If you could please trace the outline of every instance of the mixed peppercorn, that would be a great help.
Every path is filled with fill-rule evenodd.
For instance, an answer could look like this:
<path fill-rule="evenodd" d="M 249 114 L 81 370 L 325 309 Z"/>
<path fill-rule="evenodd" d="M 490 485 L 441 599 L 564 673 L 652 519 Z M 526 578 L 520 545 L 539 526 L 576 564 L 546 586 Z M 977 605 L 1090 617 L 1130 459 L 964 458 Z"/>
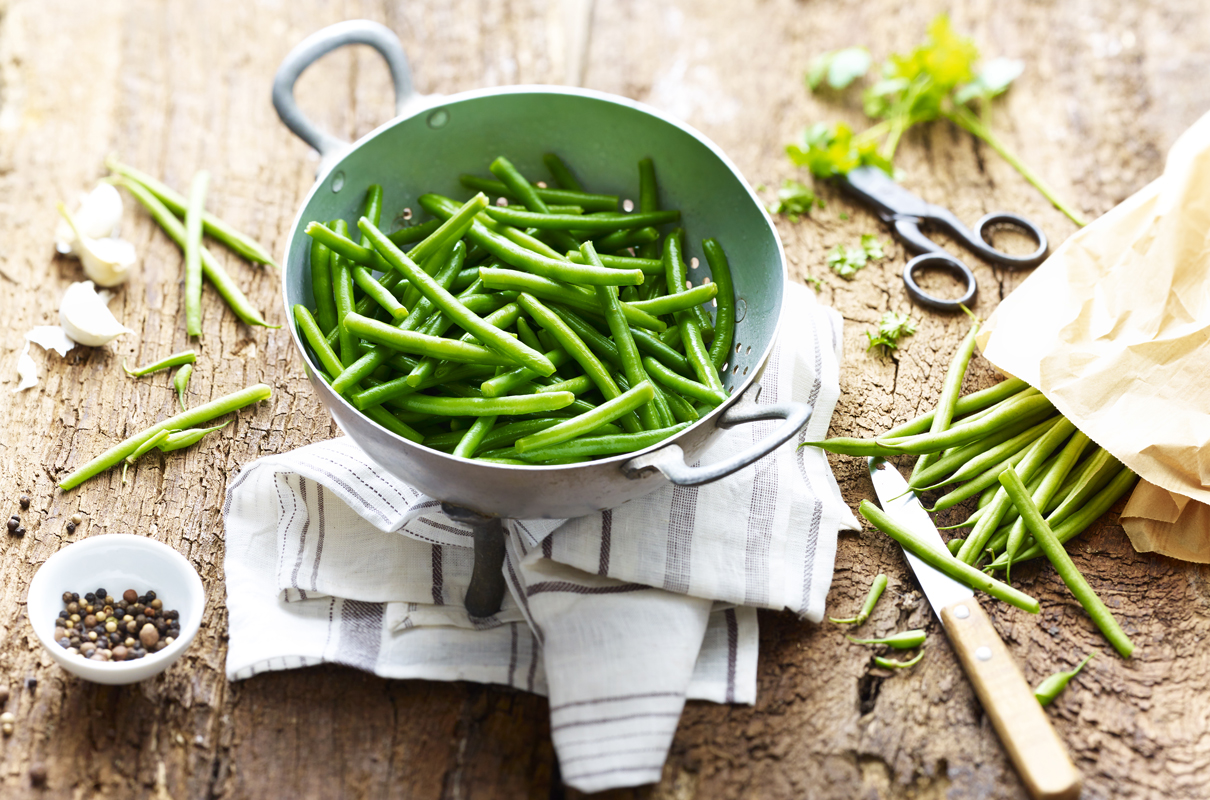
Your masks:
<path fill-rule="evenodd" d="M 146 657 L 164 649 L 180 635 L 179 612 L 166 609 L 153 590 L 142 595 L 130 588 L 117 599 L 107 593 L 104 588 L 82 595 L 65 591 L 62 597 L 65 608 L 59 614 L 54 635 L 56 642 L 71 653 L 96 661 L 124 661 Z"/>

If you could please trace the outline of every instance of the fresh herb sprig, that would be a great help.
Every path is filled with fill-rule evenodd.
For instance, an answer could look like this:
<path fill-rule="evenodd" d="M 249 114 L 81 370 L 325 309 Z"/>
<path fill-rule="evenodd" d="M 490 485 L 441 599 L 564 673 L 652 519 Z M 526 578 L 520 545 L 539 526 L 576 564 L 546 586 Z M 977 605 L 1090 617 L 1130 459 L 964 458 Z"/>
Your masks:
<path fill-rule="evenodd" d="M 899 341 L 903 337 L 913 335 L 917 330 L 917 325 L 905 314 L 892 311 L 888 311 L 883 314 L 878 323 L 876 330 L 869 330 L 865 333 L 869 341 L 867 352 L 876 347 L 882 347 L 884 353 L 897 349 Z"/>
<path fill-rule="evenodd" d="M 863 234 L 858 247 L 847 247 L 843 244 L 839 244 L 827 255 L 827 265 L 839 276 L 847 280 L 853 280 L 859 270 L 865 267 L 869 262 L 878 260 L 886 256 L 881 242 L 872 234 Z"/>
<path fill-rule="evenodd" d="M 777 202 L 768 206 L 768 211 L 772 214 L 785 214 L 791 222 L 797 223 L 801 216 L 808 215 L 812 208 L 825 208 L 824 200 L 818 197 L 813 188 L 797 180 L 788 179 L 783 181 L 782 187 L 777 191 Z"/>
<path fill-rule="evenodd" d="M 927 40 L 907 54 L 892 54 L 881 67 L 881 78 L 863 92 L 863 110 L 868 117 L 880 121 L 856 135 L 846 123 L 818 123 L 805 129 L 799 142 L 787 146 L 787 153 L 795 164 L 806 167 L 817 177 L 825 178 L 846 174 L 857 166 L 875 165 L 892 174 L 895 151 L 906 130 L 918 124 L 945 118 L 987 143 L 1055 206 L 1080 227 L 1087 222 L 993 134 L 985 118 L 992 99 L 1004 93 L 1023 70 L 1023 62 L 1002 58 L 988 61 L 976 72 L 979 52 L 972 40 L 954 33 L 944 13 L 930 23 Z M 826 53 L 813 61 L 805 79 L 812 92 L 826 87 L 841 91 L 867 72 L 870 64 L 855 52 L 859 47 Z"/>

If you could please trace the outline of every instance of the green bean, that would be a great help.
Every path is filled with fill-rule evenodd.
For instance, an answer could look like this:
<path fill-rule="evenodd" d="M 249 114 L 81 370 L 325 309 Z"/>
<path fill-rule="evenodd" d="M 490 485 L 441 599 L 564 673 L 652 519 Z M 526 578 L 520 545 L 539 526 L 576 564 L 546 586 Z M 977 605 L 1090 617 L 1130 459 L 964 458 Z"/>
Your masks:
<path fill-rule="evenodd" d="M 466 331 L 473 334 L 486 346 L 498 352 L 514 363 L 529 367 L 542 375 L 548 375 L 554 372 L 554 366 L 540 353 L 526 346 L 494 326 L 488 324 L 458 301 L 397 248 L 379 231 L 364 218 L 359 223 L 359 227 L 369 235 L 374 244 L 393 265 L 397 269 L 431 301 L 435 307 Z"/>
<path fill-rule="evenodd" d="M 1047 522 L 1053 525 L 1067 516 L 1108 483 L 1121 467 L 1121 463 L 1111 454 L 1101 447 L 1074 473 L 1071 479 L 1061 487 L 1047 510 Z"/>
<path fill-rule="evenodd" d="M 681 339 L 680 330 L 678 325 L 673 325 L 658 336 L 659 340 L 668 347 L 675 351 L 678 347 L 683 351 L 683 343 Z"/>
<path fill-rule="evenodd" d="M 947 550 L 954 556 L 956 556 L 965 540 L 962 538 L 954 538 L 946 543 Z"/>
<path fill-rule="evenodd" d="M 406 227 L 388 234 L 388 238 L 398 247 L 402 248 L 406 245 L 421 241 L 429 236 L 441 226 L 444 220 L 434 219 L 412 226 Z"/>
<path fill-rule="evenodd" d="M 1029 418 L 1010 424 L 984 439 L 980 439 L 958 448 L 952 453 L 943 457 L 918 475 L 916 481 L 908 483 L 915 491 L 928 491 L 944 485 L 963 482 L 979 474 L 988 467 L 1025 448 L 1057 423 L 1060 416 L 1054 415 L 1036 424 Z"/>
<path fill-rule="evenodd" d="M 160 435 L 166 435 L 154 445 L 162 452 L 170 452 L 186 448 L 196 443 L 209 433 L 225 428 L 229 421 L 216 426 L 201 428 L 192 428 L 172 432 L 162 431 Z"/>
<path fill-rule="evenodd" d="M 528 293 L 536 297 L 561 303 L 580 310 L 584 310 L 599 314 L 603 313 L 594 293 L 522 271 L 484 267 L 478 271 L 485 287 L 492 289 L 510 289 Z M 651 330 L 664 331 L 667 325 L 655 317 L 623 302 L 622 309 L 629 324 Z"/>
<path fill-rule="evenodd" d="M 1093 621 L 1118 652 L 1125 658 L 1129 658 L 1134 649 L 1133 644 L 1107 608 L 1084 578 L 1043 517 L 1015 471 L 1008 469 L 1000 477 L 1001 482 L 1034 538 L 1068 588 L 1084 607 Z"/>
<path fill-rule="evenodd" d="M 579 336 L 556 314 L 531 295 L 524 293 L 519 297 L 518 302 L 526 313 L 553 336 L 562 348 L 575 360 L 594 382 L 607 401 L 617 399 L 622 393 L 610 373 Z M 635 433 L 639 432 L 639 423 L 631 417 L 623 417 L 621 423 L 628 432 Z"/>
<path fill-rule="evenodd" d="M 561 443 L 583 435 L 592 431 L 605 423 L 620 419 L 624 425 L 630 413 L 651 400 L 654 393 L 650 383 L 646 381 L 621 394 L 608 399 L 595 409 L 540 432 L 519 439 L 513 444 L 517 451 L 521 453 Z M 531 395 L 527 397 L 544 397 L 549 395 Z"/>
<path fill-rule="evenodd" d="M 516 440 L 524 436 L 564 423 L 566 418 L 540 417 L 515 421 L 496 427 L 486 435 L 477 452 L 485 452 L 505 448 L 515 458 L 516 453 L 512 446 Z M 437 447 L 445 445 L 454 446 L 459 440 L 460 434 L 439 434 L 426 441 L 426 445 Z M 591 433 L 601 435 L 620 434 L 621 429 L 611 424 L 606 424 Z"/>
<path fill-rule="evenodd" d="M 662 275 L 664 271 L 663 262 L 657 258 L 647 258 L 619 255 L 597 254 L 604 266 L 616 269 L 639 269 L 646 275 Z M 586 263 L 583 255 L 576 250 L 566 252 L 566 259 L 576 263 Z"/>
<path fill-rule="evenodd" d="M 705 385 L 680 376 L 651 357 L 644 357 L 643 363 L 649 375 L 666 387 L 683 395 L 705 403 L 712 407 L 720 405 L 727 400 L 727 396 L 724 392 L 712 389 Z"/>
<path fill-rule="evenodd" d="M 516 363 L 512 358 L 482 346 L 405 330 L 356 314 L 349 314 L 342 323 L 351 334 L 399 352 L 429 356 L 449 361 L 500 366 L 511 366 Z"/>
<path fill-rule="evenodd" d="M 735 319 L 735 297 L 733 281 L 729 263 L 721 246 L 714 238 L 703 240 L 703 248 L 706 259 L 711 271 L 712 282 L 717 288 L 717 308 L 714 321 L 714 338 L 711 343 L 709 352 L 716 369 L 720 370 L 727 361 L 734 335 Z"/>
<path fill-rule="evenodd" d="M 633 247 L 639 247 L 656 242 L 661 234 L 653 227 L 643 227 L 643 228 L 619 230 L 608 234 L 591 236 L 599 250 L 603 252 L 614 252 Z"/>
<path fill-rule="evenodd" d="M 181 366 L 174 375 L 173 384 L 175 390 L 178 397 L 178 401 L 182 411 L 186 410 L 185 396 L 186 396 L 188 385 L 193 369 L 193 365 L 188 363 Z"/>
<path fill-rule="evenodd" d="M 939 433 L 927 433 L 903 438 L 878 437 L 877 441 L 885 445 L 894 447 L 901 452 L 918 455 L 929 452 L 938 452 L 951 447 L 964 445 L 983 437 L 1005 425 L 1054 406 L 1041 394 L 1006 403 L 996 411 L 974 422 L 956 425 Z"/>
<path fill-rule="evenodd" d="M 713 283 L 706 283 L 680 292 L 649 300 L 636 302 L 631 305 L 635 307 L 657 316 L 688 310 L 716 297 L 719 288 Z"/>
<path fill-rule="evenodd" d="M 817 447 L 828 452 L 845 455 L 865 457 L 887 457 L 901 455 L 901 451 L 892 446 L 881 444 L 876 440 L 851 437 L 835 437 L 819 441 L 804 442 L 798 445 L 798 449 L 809 446 Z"/>
<path fill-rule="evenodd" d="M 523 205 L 531 212 L 548 215 L 553 213 L 549 206 L 538 197 L 534 186 L 504 157 L 500 156 L 489 165 L 489 170 L 506 185 L 510 192 L 518 197 Z M 558 245 L 564 248 L 577 246 L 578 241 L 564 231 L 551 233 Z M 547 253 L 547 255 L 557 255 L 557 253 Z"/>
<path fill-rule="evenodd" d="M 1122 466 L 1112 479 L 1083 506 L 1075 510 L 1061 522 L 1057 520 L 1053 527 L 1053 532 L 1060 543 L 1065 543 L 1081 533 L 1106 512 L 1122 497 L 1133 488 L 1138 479 L 1137 475 L 1127 467 Z M 1021 551 L 1014 563 L 1019 564 L 1044 554 L 1036 543 Z M 1007 559 L 1002 555 L 987 566 L 991 569 L 1004 569 L 1007 565 Z"/>
<path fill-rule="evenodd" d="M 1049 705 L 1066 687 L 1071 680 L 1083 669 L 1096 653 L 1095 651 L 1084 658 L 1073 670 L 1056 672 L 1043 680 L 1034 690 L 1035 696 L 1040 704 L 1044 707 Z"/>
<path fill-rule="evenodd" d="M 670 347 L 666 345 L 657 337 L 650 334 L 645 331 L 632 328 L 632 335 L 640 352 L 653 357 L 669 368 L 683 376 L 690 376 L 694 374 L 691 366 L 685 357 Z"/>
<path fill-rule="evenodd" d="M 376 226 L 380 226 L 383 198 L 383 188 L 377 184 L 371 184 L 367 188 L 361 214 L 368 219 Z M 363 234 L 360 244 L 367 247 L 371 244 Z"/>
<path fill-rule="evenodd" d="M 520 457 L 527 462 L 546 461 L 562 458 L 586 458 L 631 453 L 653 445 L 672 437 L 687 427 L 689 423 L 681 423 L 666 427 L 638 433 L 621 433 L 591 436 L 582 436 L 562 443 L 525 451 Z"/>
<path fill-rule="evenodd" d="M 294 316 L 298 330 L 302 335 L 319 361 L 319 367 L 330 376 L 339 376 L 343 370 L 343 365 L 339 358 L 326 341 L 316 321 L 307 308 L 299 303 L 293 307 Z"/>
<path fill-rule="evenodd" d="M 419 386 L 433 376 L 437 366 L 437 358 L 427 355 L 406 375 L 406 380 L 410 385 Z M 483 321 L 487 325 L 499 328 L 511 326 L 518 317 L 519 309 L 515 304 L 510 303 L 492 311 Z M 455 323 L 453 319 L 442 313 L 434 317 L 424 331 L 427 335 L 440 336 Z M 479 344 L 470 333 L 463 335 L 461 341 L 470 344 Z M 473 311 L 472 298 L 460 298 L 468 309 Z"/>
<path fill-rule="evenodd" d="M 653 161 L 648 156 L 638 161 L 639 177 L 639 211 L 645 212 L 655 211 L 659 208 L 658 189 Z"/>
<path fill-rule="evenodd" d="M 346 316 L 355 313 L 355 302 L 354 285 L 351 272 L 351 262 L 339 252 L 334 251 L 331 262 L 334 296 L 337 313 L 337 336 L 341 361 L 346 367 L 350 366 L 360 358 L 361 354 L 356 337 L 343 324 Z M 348 224 L 343 220 L 333 220 L 328 223 L 328 227 L 340 236 L 348 237 Z"/>
<path fill-rule="evenodd" d="M 888 577 L 884 574 L 879 574 L 875 578 L 859 612 L 855 617 L 847 619 L 839 619 L 829 618 L 829 622 L 836 624 L 851 624 L 857 626 L 862 625 L 869 617 L 888 584 Z"/>
<path fill-rule="evenodd" d="M 398 404 L 409 411 L 440 416 L 487 416 L 512 415 L 547 412 L 564 408 L 575 401 L 575 396 L 568 391 L 538 395 L 536 394 L 493 398 L 477 397 L 437 397 L 417 394 L 403 397 Z"/>
<path fill-rule="evenodd" d="M 972 564 L 984 553 L 984 548 L 1011 504 L 1007 491 L 1001 487 L 970 533 L 958 558 L 968 564 Z M 1049 431 L 1031 445 L 1026 454 L 1014 467 L 1007 467 L 1018 471 L 1027 481 L 1032 479 L 1052 452 L 1075 431 L 1075 426 L 1064 417 Z"/>
<path fill-rule="evenodd" d="M 954 415 L 958 417 L 990 407 L 1008 399 L 1021 392 L 1030 388 L 1028 384 L 1018 378 L 1010 378 L 990 387 L 959 398 L 955 404 Z M 880 435 L 879 439 L 903 438 L 926 432 L 930 428 L 935 412 L 931 411 L 893 428 Z"/>
<path fill-rule="evenodd" d="M 167 439 L 173 431 L 166 429 L 162 429 L 142 443 L 129 455 L 125 459 L 126 465 L 132 465 L 143 455 Z M 125 471 L 122 476 L 125 477 Z"/>
<path fill-rule="evenodd" d="M 1041 480 L 1036 488 L 1030 487 L 1031 502 L 1039 506 L 1045 506 L 1058 489 L 1077 460 L 1091 440 L 1083 432 L 1076 430 L 1070 439 L 1054 460 L 1039 476 Z M 1011 564 L 1020 549 L 1026 533 L 1026 521 L 1021 517 L 1014 521 L 1006 541 L 1005 552 L 1008 558 L 1009 566 L 1006 570 L 1006 581 L 1010 573 Z"/>
<path fill-rule="evenodd" d="M 405 439 L 418 443 L 424 442 L 424 435 L 381 406 L 374 406 L 361 410 L 364 415 L 385 429 Z"/>
<path fill-rule="evenodd" d="M 541 352 L 543 348 L 536 334 L 530 325 L 523 317 L 519 317 L 517 321 L 517 328 L 518 338 L 524 343 L 532 348 Z M 556 364 L 556 367 L 560 366 Z"/>
<path fill-rule="evenodd" d="M 58 484 L 63 491 L 72 489 L 92 477 L 116 465 L 133 452 L 148 439 L 163 430 L 177 430 L 191 427 L 271 397 L 271 388 L 264 384 L 257 384 L 170 417 L 156 424 L 114 446 L 71 473 Z"/>
<path fill-rule="evenodd" d="M 913 667 L 922 660 L 924 653 L 923 648 L 917 655 L 910 659 L 905 661 L 894 660 L 879 656 L 875 656 L 873 660 L 876 666 L 889 669 L 903 669 Z"/>
<path fill-rule="evenodd" d="M 630 230 L 672 223 L 680 220 L 680 211 L 674 210 L 618 214 L 610 213 L 583 215 L 560 215 L 519 210 L 513 207 L 489 206 L 485 211 L 493 220 L 515 227 L 562 231 L 576 230 L 591 233 L 610 233 L 620 230 Z"/>
<path fill-rule="evenodd" d="M 556 183 L 563 189 L 583 192 L 582 186 L 559 156 L 553 153 L 546 153 L 543 157 L 543 161 Z"/>
<path fill-rule="evenodd" d="M 203 223 L 205 232 L 251 262 L 276 266 L 274 260 L 262 246 L 250 237 L 236 230 L 213 214 L 208 212 L 203 215 Z M 111 156 L 105 162 L 108 169 L 126 179 L 124 183 L 137 185 L 178 217 L 184 217 L 188 211 L 185 198 L 150 176 L 121 163 Z"/>
<path fill-rule="evenodd" d="M 332 284 L 331 267 L 331 250 L 320 241 L 312 239 L 310 258 L 311 269 L 312 289 L 315 305 L 315 317 L 321 330 L 325 335 L 336 330 L 338 323 Z"/>
<path fill-rule="evenodd" d="M 483 382 L 480 388 L 485 397 L 495 397 L 507 395 L 517 387 L 533 379 L 538 374 L 528 368 L 520 367 L 497 375 Z M 563 348 L 554 348 L 544 354 L 547 359 L 558 368 L 570 360 L 568 353 Z"/>
<path fill-rule="evenodd" d="M 547 278 L 575 283 L 595 285 L 640 285 L 644 279 L 642 271 L 637 269 L 614 269 L 573 263 L 551 249 L 552 256 L 521 245 L 498 232 L 492 230 L 481 221 L 475 219 L 467 233 L 467 237 L 501 260 L 519 269 Z M 450 213 L 454 203 L 446 198 L 429 194 L 419 197 L 420 204 L 435 215 L 442 216 Z"/>
<path fill-rule="evenodd" d="M 677 422 L 695 422 L 701 417 L 689 402 L 682 397 L 674 392 L 664 392 L 664 399 L 672 415 Z M 656 387 L 658 392 L 660 387 Z"/>
<path fill-rule="evenodd" d="M 948 509 L 991 487 L 998 487 L 998 476 L 1005 468 L 1014 467 L 1019 463 L 1029 454 L 1032 443 L 1000 461 L 984 468 L 982 472 L 962 485 L 939 498 L 928 511 L 936 512 Z M 980 509 L 979 517 L 986 513 L 985 509 Z"/>
<path fill-rule="evenodd" d="M 497 417 L 491 415 L 479 416 L 475 421 L 465 432 L 453 452 L 454 457 L 471 458 L 485 436 L 494 427 Z"/>
<path fill-rule="evenodd" d="M 200 254 L 203 273 L 239 319 L 249 325 L 276 328 L 264 320 L 236 284 L 204 246 Z M 128 179 L 120 179 L 120 184 L 138 200 L 162 228 L 183 249 L 186 241 L 185 225 L 159 200 L 150 188 Z M 261 263 L 274 264 L 267 256 Z M 179 208 L 184 208 L 183 202 Z"/>
<path fill-rule="evenodd" d="M 876 645 L 884 645 L 900 650 L 913 649 L 922 645 L 926 639 L 926 632 L 922 630 L 910 630 L 894 634 L 889 637 L 874 639 L 858 639 L 846 634 L 847 639 L 855 644 Z"/>
<path fill-rule="evenodd" d="M 353 282 L 394 318 L 400 319 L 408 315 L 408 309 L 387 289 L 376 279 L 368 269 L 359 265 L 351 265 L 350 272 Z"/>
<path fill-rule="evenodd" d="M 975 346 L 975 338 L 981 326 L 977 319 L 972 325 L 970 330 L 959 346 L 948 368 L 939 400 L 929 431 L 934 434 L 938 434 L 950 428 L 956 402 L 960 393 L 963 380 Z M 915 479 L 921 472 L 938 458 L 937 453 L 923 453 L 916 461 L 908 483 Z"/>
<path fill-rule="evenodd" d="M 586 211 L 616 211 L 618 206 L 618 197 L 614 195 L 603 195 L 563 189 L 543 189 L 537 186 L 535 190 L 539 198 L 549 204 L 579 205 Z M 510 194 L 506 186 L 500 181 L 465 174 L 459 176 L 459 181 L 466 188 L 496 196 L 504 196 L 513 199 L 519 199 Z"/>
<path fill-rule="evenodd" d="M 592 390 L 595 386 L 587 375 L 582 375 L 575 378 L 557 382 L 544 386 L 536 387 L 536 393 L 542 393 L 554 391 L 569 391 L 577 395 L 585 393 Z"/>
<path fill-rule="evenodd" d="M 899 543 L 902 547 L 922 561 L 968 587 L 979 590 L 1030 613 L 1038 613 L 1040 609 L 1037 600 L 940 551 L 910 530 L 901 526 L 892 518 L 867 500 L 862 500 L 858 511 L 877 528 Z"/>
<path fill-rule="evenodd" d="M 599 330 L 586 320 L 565 307 L 553 305 L 549 307 L 582 339 L 596 355 L 615 369 L 621 370 L 623 365 L 622 358 L 617 344 L 613 340 L 599 332 Z"/>
<path fill-rule="evenodd" d="M 308 224 L 304 231 L 312 240 L 321 242 L 332 251 L 334 258 L 337 254 L 352 262 L 391 274 L 395 274 L 389 262 L 373 248 L 361 246 L 347 236 L 336 233 L 334 229 L 313 221 Z"/>
<path fill-rule="evenodd" d="M 194 363 L 196 359 L 196 351 L 189 349 L 172 355 L 148 365 L 131 369 L 123 362 L 123 370 L 132 377 L 140 377 L 173 367 Z"/>
<path fill-rule="evenodd" d="M 723 385 L 703 341 L 698 323 L 688 311 L 683 311 L 676 314 L 676 319 L 680 328 L 687 358 L 700 382 L 712 389 L 723 391 Z M 663 260 L 665 265 L 667 286 L 669 295 L 677 294 L 685 291 L 685 269 L 680 250 L 680 233 L 679 229 L 669 235 L 664 241 Z"/>
<path fill-rule="evenodd" d="M 192 179 L 185 217 L 185 309 L 187 336 L 201 336 L 201 301 L 202 279 L 201 253 L 205 199 L 209 182 L 209 173 L 203 170 L 195 173 Z"/>
<path fill-rule="evenodd" d="M 396 400 L 405 395 L 412 394 L 450 382 L 483 376 L 485 369 L 489 375 L 492 367 L 470 364 L 465 364 L 442 376 L 423 375 L 421 379 L 415 383 L 409 382 L 411 367 L 408 375 L 373 385 L 359 392 L 349 395 L 350 402 L 361 411 L 383 403 L 397 406 Z"/>
<path fill-rule="evenodd" d="M 620 301 L 613 287 L 597 286 L 596 291 L 597 299 L 605 311 L 606 320 L 621 360 L 622 369 L 630 386 L 637 386 L 647 381 L 648 376 L 629 326 L 622 312 Z M 638 408 L 638 415 L 641 426 L 646 430 L 655 430 L 662 427 L 654 402 L 648 402 Z M 591 242 L 586 242 L 581 247 L 581 252 L 590 263 L 601 267 L 601 263 Z M 654 401 L 654 390 L 651 399 Z"/>

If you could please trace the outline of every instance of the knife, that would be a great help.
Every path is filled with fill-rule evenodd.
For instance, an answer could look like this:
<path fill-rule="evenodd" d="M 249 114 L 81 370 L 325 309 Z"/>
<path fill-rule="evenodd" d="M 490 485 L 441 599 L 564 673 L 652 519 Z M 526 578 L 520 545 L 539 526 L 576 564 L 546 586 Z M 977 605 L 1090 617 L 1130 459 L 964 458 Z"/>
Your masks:
<path fill-rule="evenodd" d="M 969 587 L 957 582 L 905 551 L 906 557 L 936 615 L 940 618 L 948 637 L 980 701 L 1031 796 L 1037 800 L 1075 800 L 1080 794 L 1081 778 L 1033 692 Z M 880 458 L 869 458 L 869 470 L 882 510 L 903 526 L 943 553 L 950 556 L 935 525 L 896 468 Z"/>

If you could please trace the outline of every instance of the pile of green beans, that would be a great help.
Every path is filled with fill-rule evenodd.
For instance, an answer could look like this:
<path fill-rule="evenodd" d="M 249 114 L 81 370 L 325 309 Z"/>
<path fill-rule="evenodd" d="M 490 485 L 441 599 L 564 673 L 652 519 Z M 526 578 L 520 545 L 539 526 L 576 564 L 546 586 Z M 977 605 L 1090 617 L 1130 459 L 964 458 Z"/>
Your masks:
<path fill-rule="evenodd" d="M 660 208 L 654 165 L 646 158 L 638 166 L 638 209 L 620 211 L 618 196 L 587 192 L 558 155 L 544 155 L 553 186 L 532 182 L 503 156 L 489 164 L 493 178 L 461 175 L 460 183 L 474 194 L 465 202 L 430 193 L 420 196 L 417 204 L 433 218 L 387 235 L 380 229 L 384 194 L 378 185 L 368 186 L 358 219 L 309 222 L 312 305 L 296 305 L 291 311 L 313 369 L 355 408 L 392 433 L 450 455 L 497 464 L 560 465 L 633 452 L 673 436 L 728 399 L 721 374 L 734 338 L 735 301 L 729 265 L 721 245 L 711 238 L 702 242 L 711 277 L 695 286 L 689 282 L 683 243 L 679 210 Z"/>

